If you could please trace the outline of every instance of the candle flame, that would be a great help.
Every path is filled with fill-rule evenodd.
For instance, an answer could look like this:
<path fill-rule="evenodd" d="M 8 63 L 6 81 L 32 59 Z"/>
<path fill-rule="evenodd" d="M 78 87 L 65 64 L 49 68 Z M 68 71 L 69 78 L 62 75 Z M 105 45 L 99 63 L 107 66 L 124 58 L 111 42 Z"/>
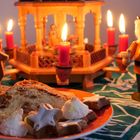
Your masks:
<path fill-rule="evenodd" d="M 10 18 L 7 24 L 7 31 L 11 31 L 13 27 L 13 20 L 11 19 Z"/>
<path fill-rule="evenodd" d="M 119 28 L 120 32 L 124 34 L 125 32 L 125 22 L 124 15 L 122 14 L 120 15 L 119 24 Z"/>
<path fill-rule="evenodd" d="M 64 41 L 68 40 L 67 39 L 68 30 L 68 26 L 67 23 L 65 23 L 62 30 L 61 39 Z"/>
<path fill-rule="evenodd" d="M 113 25 L 113 18 L 112 13 L 109 9 L 107 12 L 107 25 L 110 27 L 114 26 Z"/>

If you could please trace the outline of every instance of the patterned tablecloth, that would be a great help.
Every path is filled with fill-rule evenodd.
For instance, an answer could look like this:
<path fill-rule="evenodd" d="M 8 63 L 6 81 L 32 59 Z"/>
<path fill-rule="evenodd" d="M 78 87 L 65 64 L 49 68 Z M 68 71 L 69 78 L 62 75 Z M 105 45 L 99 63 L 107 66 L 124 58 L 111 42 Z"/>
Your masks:
<path fill-rule="evenodd" d="M 124 74 L 113 74 L 112 79 L 103 78 L 98 81 L 95 85 L 94 89 L 88 91 L 92 93 L 103 95 L 109 97 L 114 110 L 114 114 L 111 121 L 104 127 L 96 132 L 92 134 L 82 138 L 79 139 L 83 140 L 131 140 L 135 139 L 136 140 L 140 140 L 140 137 L 138 139 L 137 136 L 139 132 L 139 137 L 140 135 L 140 102 L 135 101 L 131 99 L 131 94 L 135 91 L 137 90 L 136 85 L 135 75 L 133 72 L 133 64 L 129 64 L 131 65 L 128 68 L 128 73 Z M 3 84 L 12 84 L 12 80 L 8 81 L 7 77 L 6 76 L 4 79 L 3 77 Z"/>
<path fill-rule="evenodd" d="M 107 83 L 103 81 L 98 83 L 97 82 L 94 89 L 89 91 L 91 92 L 109 97 L 114 110 L 114 114 L 111 121 L 103 128 L 91 135 L 87 136 L 84 138 L 81 139 L 86 140 L 112 140 L 130 140 L 134 139 L 136 140 L 140 140 L 140 102 L 135 101 L 131 99 L 131 94 L 136 91 L 137 91 L 135 75 L 133 72 L 133 62 L 128 68 L 128 73 L 124 74 L 113 74 L 112 79 L 105 79 L 109 82 Z M 139 139 L 138 137 L 137 135 L 139 135 Z"/>

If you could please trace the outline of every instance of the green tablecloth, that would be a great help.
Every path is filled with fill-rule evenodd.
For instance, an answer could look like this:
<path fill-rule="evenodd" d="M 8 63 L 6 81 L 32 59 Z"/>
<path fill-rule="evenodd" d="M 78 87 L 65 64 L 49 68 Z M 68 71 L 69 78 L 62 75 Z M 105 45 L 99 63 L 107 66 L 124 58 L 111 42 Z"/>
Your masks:
<path fill-rule="evenodd" d="M 94 89 L 89 91 L 91 92 L 109 97 L 114 110 L 114 114 L 111 121 L 105 127 L 91 135 L 88 136 L 82 139 L 93 139 L 93 138 L 97 140 L 132 140 L 140 131 L 140 102 L 135 101 L 131 99 L 131 94 L 136 91 L 137 91 L 135 76 L 134 72 L 133 71 L 133 62 L 128 68 L 128 73 L 124 74 L 113 74 L 112 78 L 109 83 L 99 80 L 99 83 L 96 84 Z"/>
<path fill-rule="evenodd" d="M 125 74 L 113 74 L 112 79 L 105 79 L 104 77 L 99 80 L 96 81 L 94 89 L 90 90 L 86 90 L 92 93 L 94 93 L 102 95 L 109 97 L 114 110 L 114 114 L 111 121 L 103 128 L 96 132 L 92 134 L 82 138 L 80 139 L 87 140 L 132 140 L 140 131 L 140 102 L 135 101 L 131 99 L 131 94 L 138 89 L 136 87 L 135 75 L 133 72 L 133 64 L 132 64 L 128 67 L 129 72 Z M 16 81 L 14 81 L 9 80 L 9 78 L 5 77 L 2 82 L 4 84 L 12 84 Z M 77 85 L 78 86 L 73 86 L 70 88 L 81 88 L 81 87 Z"/>

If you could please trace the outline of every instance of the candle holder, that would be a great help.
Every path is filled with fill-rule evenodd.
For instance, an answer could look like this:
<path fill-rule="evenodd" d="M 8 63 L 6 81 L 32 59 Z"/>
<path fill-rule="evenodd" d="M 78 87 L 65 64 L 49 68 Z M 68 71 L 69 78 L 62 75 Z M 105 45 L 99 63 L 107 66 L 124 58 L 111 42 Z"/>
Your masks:
<path fill-rule="evenodd" d="M 7 46 L 4 50 L 7 55 L 9 55 L 9 59 L 12 59 L 14 56 L 14 52 L 17 47 L 17 46 L 12 47 L 14 48 L 8 49 Z"/>
<path fill-rule="evenodd" d="M 116 55 L 117 51 L 117 46 L 119 45 L 115 44 L 113 45 L 109 45 L 108 48 L 108 55 L 111 56 Z"/>
<path fill-rule="evenodd" d="M 119 56 L 116 56 L 116 62 L 119 68 L 122 73 L 126 72 L 127 65 L 124 65 L 122 62 L 122 60 L 123 58 Z"/>
<path fill-rule="evenodd" d="M 69 79 L 72 68 L 72 66 L 71 65 L 67 66 L 63 66 L 57 65 L 55 66 L 56 68 L 56 74 L 57 84 L 60 85 L 68 85 L 69 83 Z"/>

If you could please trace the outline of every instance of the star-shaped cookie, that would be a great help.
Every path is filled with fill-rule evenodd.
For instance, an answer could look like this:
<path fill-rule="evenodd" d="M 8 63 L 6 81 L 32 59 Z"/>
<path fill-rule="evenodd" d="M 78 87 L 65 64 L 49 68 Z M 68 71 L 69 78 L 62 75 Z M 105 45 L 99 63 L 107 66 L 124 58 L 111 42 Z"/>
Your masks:
<path fill-rule="evenodd" d="M 46 126 L 55 126 L 58 121 L 62 116 L 62 112 L 61 110 L 57 108 L 53 108 L 51 105 L 47 104 L 41 104 L 41 105 L 38 112 L 35 113 L 28 116 L 28 119 L 32 121 L 34 123 L 33 128 L 36 132 L 37 131 Z"/>

